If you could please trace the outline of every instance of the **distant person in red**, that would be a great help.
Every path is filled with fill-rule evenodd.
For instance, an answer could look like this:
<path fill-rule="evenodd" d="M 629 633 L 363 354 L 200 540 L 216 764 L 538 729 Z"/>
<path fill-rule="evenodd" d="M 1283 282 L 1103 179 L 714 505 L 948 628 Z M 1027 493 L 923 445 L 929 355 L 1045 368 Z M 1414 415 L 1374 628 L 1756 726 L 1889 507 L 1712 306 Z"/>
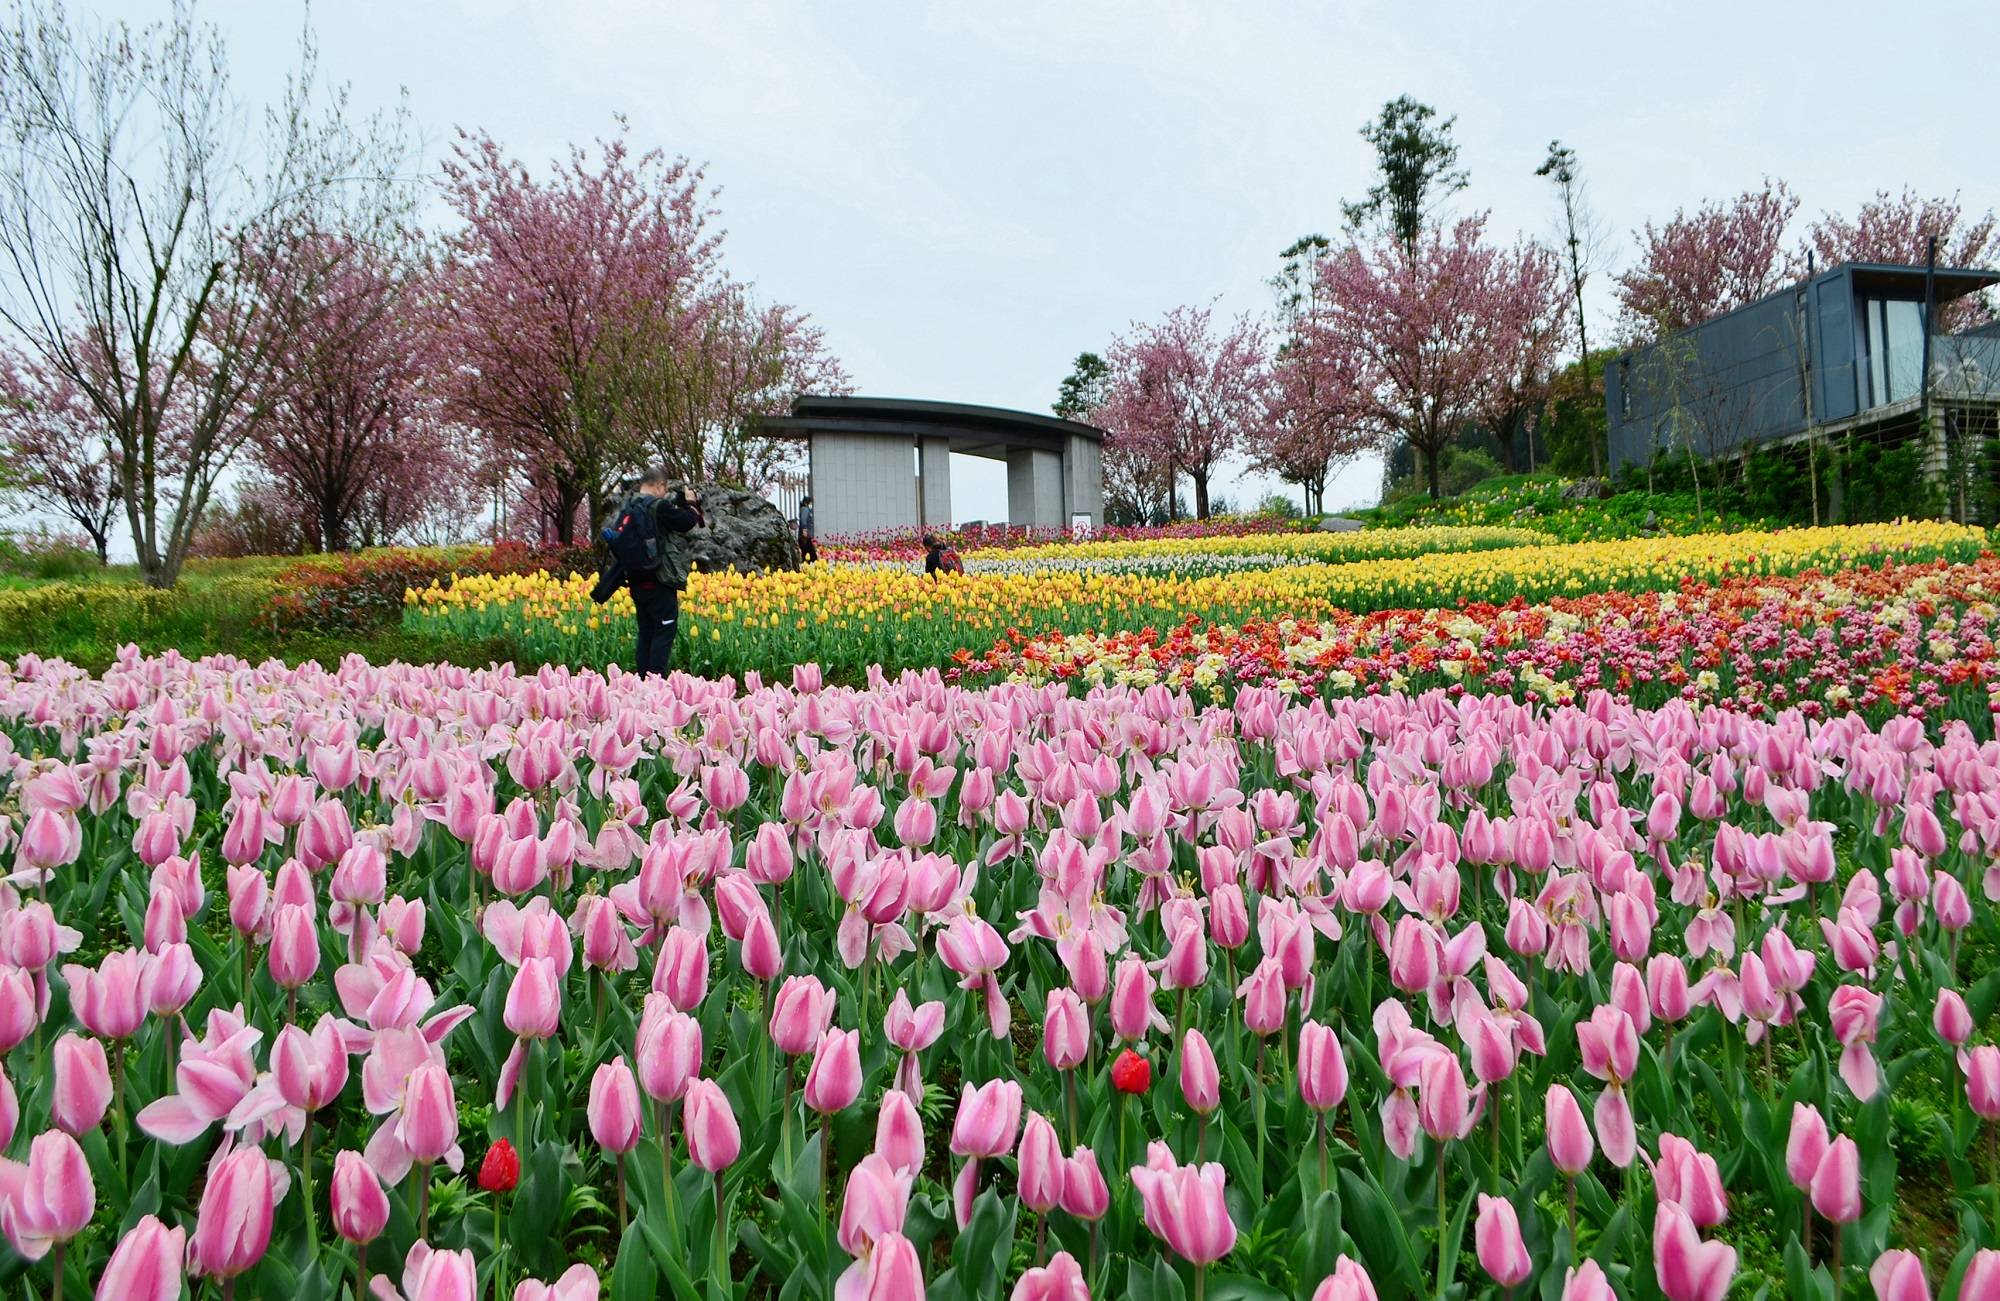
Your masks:
<path fill-rule="evenodd" d="M 939 573 L 964 574 L 964 567 L 958 553 L 933 534 L 926 533 L 921 540 L 925 549 L 924 571 L 926 575 L 935 579 Z"/>

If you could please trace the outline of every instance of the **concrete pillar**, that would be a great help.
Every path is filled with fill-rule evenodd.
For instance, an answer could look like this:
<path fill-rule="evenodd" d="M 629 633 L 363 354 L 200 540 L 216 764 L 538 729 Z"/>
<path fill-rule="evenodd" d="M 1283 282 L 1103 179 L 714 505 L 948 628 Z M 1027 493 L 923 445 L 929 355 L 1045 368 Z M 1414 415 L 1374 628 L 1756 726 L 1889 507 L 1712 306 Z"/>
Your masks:
<path fill-rule="evenodd" d="M 1063 474 L 1063 457 L 1061 453 L 1035 448 L 1013 448 L 1008 451 L 1009 525 L 1051 528 L 1065 526 L 1068 521 L 1064 513 Z"/>
<path fill-rule="evenodd" d="M 919 525 L 927 527 L 949 527 L 953 521 L 949 441 L 939 438 L 927 438 L 920 443 L 921 510 Z"/>
<path fill-rule="evenodd" d="M 816 527 L 821 536 L 909 526 L 917 513 L 913 447 L 907 440 L 831 432 L 813 432 L 810 443 L 810 491 L 815 500 Z"/>
<path fill-rule="evenodd" d="M 1080 437 L 1070 437 L 1067 442 L 1064 459 L 1065 525 L 1071 525 L 1087 515 L 1090 528 L 1095 529 L 1103 524 L 1103 501 L 1100 445 L 1096 440 Z"/>

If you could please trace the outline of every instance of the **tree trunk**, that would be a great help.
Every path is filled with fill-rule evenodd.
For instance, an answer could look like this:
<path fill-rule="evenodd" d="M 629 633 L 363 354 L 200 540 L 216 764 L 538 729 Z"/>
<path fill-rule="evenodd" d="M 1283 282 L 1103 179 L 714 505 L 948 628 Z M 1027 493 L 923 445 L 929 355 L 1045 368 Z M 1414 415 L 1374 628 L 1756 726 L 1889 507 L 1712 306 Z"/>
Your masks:
<path fill-rule="evenodd" d="M 1206 521 L 1210 516 L 1209 478 L 1207 470 L 1190 470 L 1190 476 L 1194 486 L 1196 519 Z"/>
<path fill-rule="evenodd" d="M 1430 497 L 1434 501 L 1441 499 L 1441 449 L 1424 447 L 1420 446 L 1416 449 L 1422 458 Z"/>

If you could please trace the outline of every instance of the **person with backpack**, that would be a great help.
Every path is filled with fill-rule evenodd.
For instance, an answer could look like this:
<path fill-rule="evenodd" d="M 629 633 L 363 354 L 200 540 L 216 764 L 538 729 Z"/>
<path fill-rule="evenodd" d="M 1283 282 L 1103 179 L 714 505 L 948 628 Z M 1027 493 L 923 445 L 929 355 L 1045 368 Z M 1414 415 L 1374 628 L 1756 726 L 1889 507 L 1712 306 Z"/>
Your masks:
<path fill-rule="evenodd" d="M 921 540 L 925 549 L 924 574 L 934 579 L 941 573 L 960 574 L 965 573 L 962 561 L 957 552 L 945 544 L 943 540 L 934 534 L 926 533 Z"/>
<path fill-rule="evenodd" d="M 680 592 L 686 588 L 692 563 L 686 535 L 703 522 L 700 497 L 689 500 L 683 487 L 668 495 L 669 473 L 663 465 L 649 470 L 602 534 L 612 557 L 592 596 L 605 601 L 621 582 L 631 592 L 637 629 L 635 667 L 642 674 L 664 675 L 668 669 L 677 628 Z"/>

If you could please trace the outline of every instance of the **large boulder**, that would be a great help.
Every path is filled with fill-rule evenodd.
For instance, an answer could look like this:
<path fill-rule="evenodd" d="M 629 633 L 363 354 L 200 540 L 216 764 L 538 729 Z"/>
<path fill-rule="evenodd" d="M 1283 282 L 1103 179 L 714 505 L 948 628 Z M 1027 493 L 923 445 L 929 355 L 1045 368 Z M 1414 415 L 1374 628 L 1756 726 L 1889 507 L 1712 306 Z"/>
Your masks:
<path fill-rule="evenodd" d="M 1612 486 L 1606 479 L 1587 477 L 1575 481 L 1565 486 L 1560 493 L 1561 499 L 1567 501 L 1593 501 L 1607 499 L 1615 494 Z"/>
<path fill-rule="evenodd" d="M 1349 532 L 1360 531 L 1365 527 L 1363 522 L 1349 517 L 1335 516 L 1327 516 L 1318 521 L 1317 527 L 1320 531 L 1331 532 Z"/>
<path fill-rule="evenodd" d="M 796 528 L 770 500 L 749 491 L 717 485 L 701 486 L 705 527 L 698 527 L 690 536 L 690 547 L 697 569 L 713 572 L 728 569 L 749 573 L 799 569 L 801 564 Z"/>

